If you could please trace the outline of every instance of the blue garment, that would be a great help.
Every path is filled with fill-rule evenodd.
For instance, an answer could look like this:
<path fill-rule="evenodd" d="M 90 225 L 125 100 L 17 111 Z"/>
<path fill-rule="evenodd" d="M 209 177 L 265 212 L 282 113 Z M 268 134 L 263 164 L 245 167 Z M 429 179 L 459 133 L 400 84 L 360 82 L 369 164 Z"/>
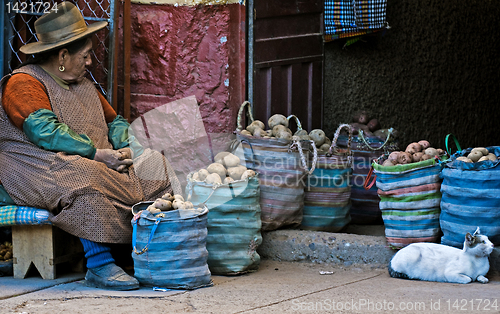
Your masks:
<path fill-rule="evenodd" d="M 83 245 L 84 250 L 87 261 L 87 268 L 93 268 L 103 266 L 107 264 L 114 263 L 115 261 L 111 254 L 111 250 L 109 246 L 104 245 L 104 244 L 91 241 L 86 239 L 80 238 L 80 240 Z"/>

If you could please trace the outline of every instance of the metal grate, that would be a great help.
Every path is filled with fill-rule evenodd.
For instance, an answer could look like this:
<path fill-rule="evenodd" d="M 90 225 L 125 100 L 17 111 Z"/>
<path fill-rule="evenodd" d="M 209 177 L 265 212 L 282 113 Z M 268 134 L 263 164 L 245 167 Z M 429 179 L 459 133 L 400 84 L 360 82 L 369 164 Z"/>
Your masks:
<path fill-rule="evenodd" d="M 35 33 L 34 23 L 39 16 L 43 15 L 43 10 L 39 4 L 40 2 L 45 4 L 50 9 L 56 3 L 62 2 L 62 0 L 7 0 L 1 5 L 3 6 L 0 14 L 3 13 L 0 21 L 3 27 L 2 42 L 5 48 L 0 52 L 2 64 L 3 75 L 9 73 L 25 60 L 26 56 L 19 52 L 19 48 L 27 43 L 37 41 L 37 37 Z M 99 21 L 107 21 L 108 25 L 104 30 L 100 31 L 93 36 L 94 49 L 93 54 L 92 66 L 87 69 L 87 75 L 95 84 L 107 98 L 111 104 L 112 88 L 113 81 L 110 76 L 113 72 L 114 62 L 113 63 L 115 42 L 114 37 L 114 10 L 115 8 L 113 0 L 77 0 L 71 2 L 79 8 L 87 24 Z M 22 4 L 26 9 L 22 14 L 20 11 Z M 12 10 L 17 3 L 18 10 Z"/>

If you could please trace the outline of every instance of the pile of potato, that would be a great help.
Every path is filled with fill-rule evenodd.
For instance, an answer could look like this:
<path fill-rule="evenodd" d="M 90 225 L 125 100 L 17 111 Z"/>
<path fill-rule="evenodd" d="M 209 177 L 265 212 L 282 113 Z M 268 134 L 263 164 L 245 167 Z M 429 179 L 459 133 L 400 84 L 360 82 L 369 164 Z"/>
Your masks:
<path fill-rule="evenodd" d="M 271 138 L 288 140 L 292 140 L 292 131 L 288 128 L 289 122 L 287 118 L 283 115 L 279 114 L 275 114 L 268 119 L 268 128 L 269 129 L 265 130 L 265 126 L 263 122 L 259 120 L 255 120 L 243 130 L 241 132 L 242 135 L 258 137 L 267 138 Z"/>
<path fill-rule="evenodd" d="M 192 179 L 196 181 L 203 182 L 210 184 L 227 184 L 239 180 L 245 180 L 256 175 L 255 171 L 251 170 L 240 164 L 240 158 L 229 152 L 219 152 L 214 159 L 214 163 L 211 164 L 206 168 L 201 169 L 193 174 Z"/>
<path fill-rule="evenodd" d="M 358 135 L 360 130 L 362 130 L 364 136 L 375 137 L 385 140 L 389 134 L 389 129 L 383 129 L 378 119 L 370 117 L 370 115 L 365 111 L 360 111 L 353 116 L 351 125 L 353 129 L 353 135 Z M 395 131 L 393 131 L 392 135 L 395 135 Z"/>
<path fill-rule="evenodd" d="M 148 206 L 146 210 L 147 210 L 153 214 L 157 214 L 163 211 L 166 211 L 180 209 L 194 209 L 194 205 L 189 201 L 185 201 L 183 196 L 178 194 L 172 196 L 170 193 L 165 193 L 162 197 L 155 200 L 152 204 Z"/>
<path fill-rule="evenodd" d="M 496 161 L 498 157 L 494 154 L 489 152 L 487 148 L 481 147 L 477 147 L 472 149 L 470 153 L 466 156 L 461 156 L 456 159 L 457 160 L 469 163 L 487 161 Z"/>
<path fill-rule="evenodd" d="M 242 135 L 274 139 L 295 140 L 299 141 L 302 140 L 313 141 L 320 152 L 327 152 L 332 142 L 325 134 L 323 130 L 319 129 L 315 129 L 308 133 L 306 130 L 300 129 L 294 133 L 288 128 L 289 122 L 285 116 L 280 114 L 275 114 L 269 118 L 268 123 L 269 129 L 265 130 L 265 126 L 263 122 L 255 119 L 246 129 L 241 131 Z"/>
<path fill-rule="evenodd" d="M 387 160 L 383 162 L 382 166 L 392 166 L 400 164 L 408 164 L 423 161 L 437 157 L 443 156 L 446 152 L 442 149 L 438 149 L 431 147 L 429 142 L 426 140 L 420 140 L 422 141 L 412 143 L 408 145 L 405 151 L 397 151 L 391 152 Z"/>
<path fill-rule="evenodd" d="M 0 244 L 0 261 L 7 261 L 13 258 L 13 248 L 12 243 L 8 242 L 4 242 L 3 244 Z"/>

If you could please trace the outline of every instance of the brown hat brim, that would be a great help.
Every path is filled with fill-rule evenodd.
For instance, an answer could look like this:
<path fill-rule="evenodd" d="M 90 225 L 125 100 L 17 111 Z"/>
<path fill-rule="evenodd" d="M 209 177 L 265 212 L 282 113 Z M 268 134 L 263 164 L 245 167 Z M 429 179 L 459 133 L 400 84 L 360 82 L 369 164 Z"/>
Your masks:
<path fill-rule="evenodd" d="M 103 21 L 99 22 L 93 23 L 87 26 L 87 30 L 79 34 L 62 41 L 56 43 L 46 44 L 48 43 L 37 42 L 29 43 L 21 47 L 20 46 L 20 51 L 25 54 L 34 54 L 49 51 L 66 45 L 70 43 L 78 40 L 100 30 L 107 26 L 109 22 Z"/>

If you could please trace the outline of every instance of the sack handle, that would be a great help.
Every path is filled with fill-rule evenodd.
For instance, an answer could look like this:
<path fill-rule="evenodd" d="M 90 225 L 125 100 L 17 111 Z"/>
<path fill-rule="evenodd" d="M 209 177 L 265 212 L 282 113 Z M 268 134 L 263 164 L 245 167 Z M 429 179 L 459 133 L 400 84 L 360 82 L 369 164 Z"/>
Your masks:
<path fill-rule="evenodd" d="M 296 131 L 302 130 L 302 126 L 300 120 L 294 115 L 289 115 L 287 118 L 288 121 L 293 118 L 296 122 L 297 126 L 297 130 Z"/>
<path fill-rule="evenodd" d="M 370 150 L 375 150 L 373 151 L 379 150 L 385 147 L 389 141 L 391 135 L 394 130 L 395 129 L 391 128 L 387 130 L 389 131 L 388 132 L 387 138 L 382 145 L 377 148 L 375 148 L 371 147 L 369 143 L 366 140 L 363 134 L 363 130 L 359 130 L 358 137 L 361 138 L 364 143 Z"/>
<path fill-rule="evenodd" d="M 371 166 L 366 178 L 364 182 L 363 186 L 365 190 L 368 190 L 372 188 L 376 181 L 377 176 L 372 174 L 374 169 L 373 166 Z M 373 179 L 370 183 L 370 180 L 372 177 L 373 175 Z"/>
<path fill-rule="evenodd" d="M 301 164 L 302 162 L 302 167 L 306 170 L 307 174 L 311 175 L 314 171 L 317 163 L 318 154 L 317 153 L 317 149 L 314 143 L 314 141 L 308 141 L 313 148 L 313 161 L 311 167 L 311 169 L 308 169 L 307 164 L 304 153 L 303 152 L 301 142 L 300 140 L 293 140 L 293 141 L 288 150 L 290 153 L 295 147 L 298 151 L 300 156 Z"/>
<path fill-rule="evenodd" d="M 446 135 L 445 140 L 445 144 L 446 150 L 450 157 L 452 155 L 451 152 L 449 145 L 449 138 L 451 137 L 454 141 L 455 145 L 457 149 L 457 151 L 461 151 L 462 150 L 459 144 L 458 140 L 454 135 L 450 133 L 451 134 Z"/>
<path fill-rule="evenodd" d="M 347 128 L 348 132 L 348 141 L 347 145 L 348 161 L 349 164 L 352 164 L 352 156 L 351 145 L 353 134 L 353 129 L 351 125 L 347 124 L 340 124 L 335 133 L 333 138 L 332 143 L 327 153 L 326 152 L 326 156 L 330 157 L 333 153 L 334 149 L 338 148 L 337 144 L 338 138 L 342 129 Z"/>
<path fill-rule="evenodd" d="M 162 218 L 157 218 L 153 227 L 151 231 L 150 236 L 146 245 L 140 252 L 136 248 L 137 228 L 137 223 L 138 219 L 134 219 L 132 222 L 133 226 L 132 240 L 133 252 L 138 255 L 140 255 L 146 252 L 149 248 L 149 246 L 154 236 L 156 230 L 158 226 L 161 219 Z"/>
<path fill-rule="evenodd" d="M 247 113 L 249 118 L 252 123 L 254 120 L 252 113 L 252 107 L 249 101 L 244 101 L 240 107 L 237 117 L 237 131 L 242 131 L 244 128 L 242 124 L 242 117 L 245 107 L 247 107 Z"/>

